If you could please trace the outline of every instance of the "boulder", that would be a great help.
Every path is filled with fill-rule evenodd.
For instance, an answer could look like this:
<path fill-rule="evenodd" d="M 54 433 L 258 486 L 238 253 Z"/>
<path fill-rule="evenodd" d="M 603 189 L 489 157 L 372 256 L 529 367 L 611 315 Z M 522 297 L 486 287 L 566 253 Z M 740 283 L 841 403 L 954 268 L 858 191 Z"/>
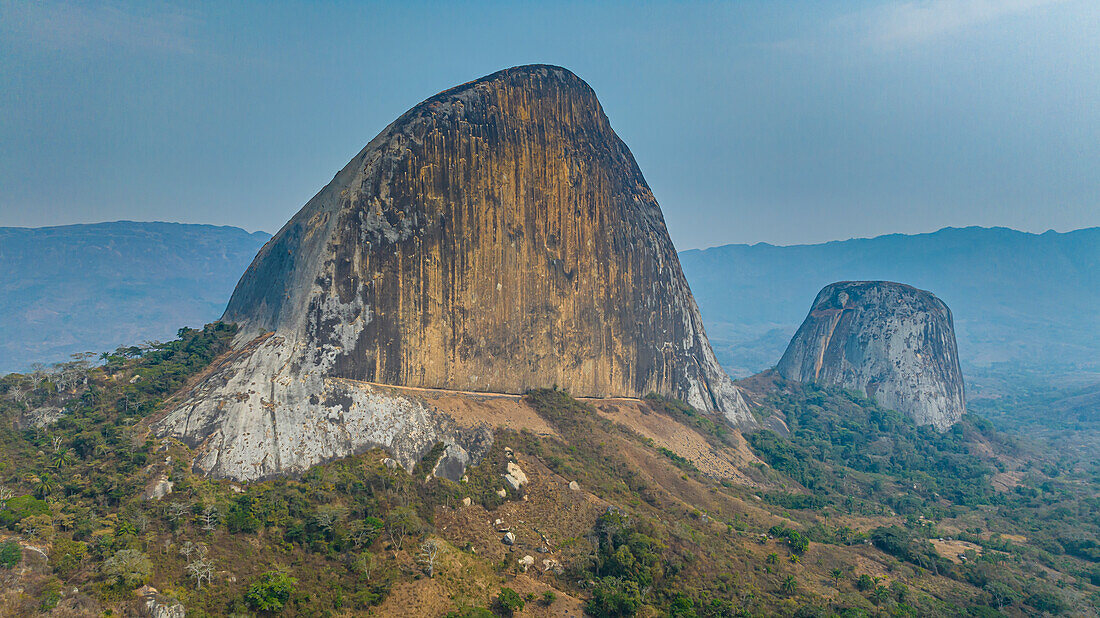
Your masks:
<path fill-rule="evenodd" d="M 959 421 L 965 410 L 964 386 L 958 358 L 952 315 L 946 304 L 929 292 L 898 283 L 883 281 L 836 282 L 822 289 L 814 301 L 809 314 L 791 341 L 777 367 L 778 373 L 788 380 L 836 386 L 863 392 L 881 406 L 907 415 L 920 425 L 931 425 L 942 431 Z"/>

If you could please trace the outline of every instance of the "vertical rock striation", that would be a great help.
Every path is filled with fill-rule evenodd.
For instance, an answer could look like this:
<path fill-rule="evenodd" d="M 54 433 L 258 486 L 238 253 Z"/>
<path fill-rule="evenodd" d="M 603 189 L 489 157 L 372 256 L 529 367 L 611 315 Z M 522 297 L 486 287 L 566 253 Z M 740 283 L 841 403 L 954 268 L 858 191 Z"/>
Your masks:
<path fill-rule="evenodd" d="M 237 286 L 223 319 L 240 325 L 236 356 L 203 382 L 157 428 L 202 446 L 199 467 L 215 474 L 250 478 L 301 468 L 333 454 L 407 439 L 409 430 L 348 432 L 348 414 L 374 428 L 375 408 L 357 398 L 368 383 L 460 390 L 514 393 L 557 384 L 577 396 L 638 396 L 654 392 L 684 400 L 700 409 L 724 414 L 734 424 L 753 423 L 740 393 L 716 361 L 657 204 L 629 150 L 614 133 L 592 89 L 565 68 L 539 65 L 508 69 L 438 94 L 405 113 L 373 140 L 262 249 Z M 270 446 L 284 440 L 286 424 L 299 424 L 311 422 L 302 457 Z M 426 417 L 418 430 L 430 439 L 460 440 Z M 402 461 L 407 463 L 423 440 L 415 441 Z"/>
<path fill-rule="evenodd" d="M 930 293 L 903 284 L 888 282 L 839 282 L 825 287 L 817 296 L 809 314 L 793 338 L 777 367 L 778 372 L 787 379 L 833 385 L 863 391 L 883 406 L 907 414 L 919 424 L 930 424 L 943 431 L 960 419 L 965 409 L 963 382 L 959 365 L 951 312 L 943 302 Z"/>

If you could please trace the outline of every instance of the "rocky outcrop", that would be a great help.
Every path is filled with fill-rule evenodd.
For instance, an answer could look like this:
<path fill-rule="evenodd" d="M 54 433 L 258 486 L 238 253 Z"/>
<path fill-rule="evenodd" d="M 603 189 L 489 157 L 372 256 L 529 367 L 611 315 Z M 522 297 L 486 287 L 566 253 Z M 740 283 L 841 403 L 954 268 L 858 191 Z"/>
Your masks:
<path fill-rule="evenodd" d="M 197 468 L 214 475 L 248 479 L 301 470 L 317 462 L 374 446 L 386 447 L 407 468 L 438 440 L 476 455 L 477 444 L 424 402 L 380 390 L 378 384 L 484 392 L 522 393 L 530 388 L 560 386 L 576 396 L 640 396 L 656 391 L 745 426 L 754 422 L 740 393 L 716 361 L 657 204 L 629 150 L 615 134 L 591 88 L 564 68 L 538 65 L 505 70 L 436 95 L 407 112 L 375 138 L 262 249 L 237 286 L 223 318 L 240 326 L 234 354 L 202 382 L 155 429 L 198 447 Z"/>
<path fill-rule="evenodd" d="M 839 282 L 825 287 L 816 298 L 809 314 L 793 338 L 777 367 L 778 372 L 786 379 L 832 385 L 862 391 L 882 406 L 908 415 L 919 424 L 930 424 L 943 431 L 960 419 L 965 409 L 963 382 L 959 365 L 951 312 L 943 302 L 930 293 L 903 284 L 888 282 Z"/>
<path fill-rule="evenodd" d="M 175 599 L 162 595 L 153 587 L 147 585 L 134 592 L 140 597 L 140 609 L 139 614 L 144 618 L 185 618 L 186 614 L 185 607 Z"/>

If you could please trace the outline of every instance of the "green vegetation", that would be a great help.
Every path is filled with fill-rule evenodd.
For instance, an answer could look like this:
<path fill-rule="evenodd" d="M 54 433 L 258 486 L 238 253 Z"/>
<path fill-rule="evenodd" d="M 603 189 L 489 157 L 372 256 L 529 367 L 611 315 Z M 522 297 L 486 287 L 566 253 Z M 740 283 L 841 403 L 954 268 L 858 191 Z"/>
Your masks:
<path fill-rule="evenodd" d="M 294 591 L 297 580 L 282 571 L 269 571 L 264 573 L 249 586 L 246 598 L 248 604 L 252 609 L 263 612 L 278 613 L 285 607 Z"/>
<path fill-rule="evenodd" d="M 18 565 L 22 559 L 22 550 L 19 544 L 13 541 L 0 542 L 0 568 L 12 568 Z"/>
<path fill-rule="evenodd" d="M 943 434 L 928 426 L 919 427 L 901 414 L 880 408 L 872 401 L 852 392 L 805 387 L 785 389 L 772 394 L 767 404 L 783 412 L 791 433 L 788 440 L 767 429 L 747 436 L 754 449 L 773 467 L 813 492 L 812 498 L 818 506 L 826 499 L 854 500 L 858 497 L 884 504 L 900 514 L 920 513 L 943 498 L 955 504 L 970 506 L 989 503 L 995 497 L 989 481 L 994 471 L 990 465 L 970 454 L 970 443 L 976 439 L 990 439 L 993 427 L 979 419 L 970 416 Z"/>
<path fill-rule="evenodd" d="M 854 392 L 787 383 L 770 395 L 766 404 L 784 418 L 791 432 L 788 438 L 767 430 L 746 436 L 760 458 L 797 484 L 791 491 L 763 493 L 763 502 L 783 509 L 788 516 L 813 521 L 832 512 L 835 521 L 852 516 L 881 520 L 883 524 L 861 532 L 839 525 L 832 527 L 818 523 L 803 531 L 810 540 L 845 545 L 866 542 L 915 569 L 913 573 L 939 575 L 970 584 L 983 592 L 973 600 L 998 610 L 1014 606 L 1025 612 L 1047 612 L 1070 605 L 1069 597 L 1095 605 L 1100 599 L 1090 575 L 1097 561 L 1100 503 L 1098 466 L 1093 462 L 1069 461 L 1059 453 L 1038 449 L 995 430 L 990 422 L 971 415 L 944 433 L 920 426 Z M 913 607 L 912 586 L 897 579 L 886 585 L 866 574 L 860 574 L 854 586 L 878 606 L 892 599 L 900 606 Z M 931 541 L 944 536 L 978 549 L 958 550 L 958 557 L 941 555 Z M 833 568 L 831 577 L 838 591 L 845 572 Z M 781 526 L 770 531 L 773 536 L 795 539 Z M 1005 475 L 1000 492 L 995 488 L 994 475 Z M 1027 597 L 1012 592 L 1025 589 L 1041 591 Z M 1047 569 L 1060 573 L 1052 584 Z"/>
<path fill-rule="evenodd" d="M 24 616 L 63 606 L 75 587 L 101 607 L 123 615 L 133 609 L 133 589 L 147 583 L 184 603 L 190 617 L 258 613 L 301 616 L 364 614 L 430 584 L 429 600 L 448 590 L 436 611 L 461 616 L 553 611 L 577 598 L 592 616 L 662 615 L 703 618 L 745 615 L 984 615 L 1056 612 L 1097 605 L 1100 574 L 1098 527 L 1100 467 L 1091 462 L 1039 456 L 974 416 L 946 434 L 919 427 L 853 393 L 788 386 L 771 393 L 767 405 L 791 427 L 789 438 L 767 431 L 745 436 L 761 462 L 743 465 L 748 482 L 709 476 L 699 461 L 648 440 L 557 389 L 531 391 L 524 400 L 553 430 L 552 435 L 498 429 L 489 451 L 460 484 L 429 476 L 444 447 L 426 448 L 413 474 L 381 464 L 386 454 L 376 450 L 314 467 L 302 476 L 240 485 L 193 475 L 187 445 L 149 437 L 148 424 L 173 393 L 227 349 L 235 329 L 218 323 L 199 330 L 183 329 L 177 341 L 115 350 L 94 367 L 87 356 L 35 374 L 0 377 L 0 533 L 27 545 L 23 593 L 17 604 L 0 608 Z M 660 397 L 648 397 L 641 413 L 663 415 L 702 435 L 715 449 L 744 449 L 744 441 L 715 418 Z M 499 496 L 508 446 L 533 480 L 531 486 Z M 487 522 L 499 517 L 514 529 L 518 543 L 509 554 Z M 0 542 L 0 569 L 20 564 L 24 554 L 18 542 Z M 144 500 L 144 493 L 162 476 L 174 486 L 161 500 Z M 521 574 L 516 560 L 530 551 L 538 573 Z M 440 558 L 426 565 L 423 555 L 431 542 Z M 540 568 L 543 554 L 560 562 L 560 569 Z M 31 547 L 45 548 L 45 565 Z M 584 491 L 567 489 L 575 479 Z"/>
<path fill-rule="evenodd" d="M 512 616 L 515 612 L 523 610 L 525 603 L 524 599 L 514 590 L 508 587 L 503 587 L 494 602 L 494 608 L 499 615 L 504 616 Z"/>

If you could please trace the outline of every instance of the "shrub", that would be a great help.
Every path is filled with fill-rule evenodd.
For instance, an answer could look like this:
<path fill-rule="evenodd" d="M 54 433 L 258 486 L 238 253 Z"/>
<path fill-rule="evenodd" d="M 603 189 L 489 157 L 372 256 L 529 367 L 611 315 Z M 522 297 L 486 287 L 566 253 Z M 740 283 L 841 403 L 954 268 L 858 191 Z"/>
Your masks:
<path fill-rule="evenodd" d="M 275 613 L 282 610 L 295 590 L 296 579 L 281 571 L 269 571 L 264 573 L 251 583 L 246 596 L 246 600 L 252 608 L 258 611 Z"/>
<path fill-rule="evenodd" d="M 12 568 L 18 565 L 22 559 L 22 550 L 20 545 L 14 541 L 0 542 L 0 567 L 7 568 Z"/>
<path fill-rule="evenodd" d="M 522 610 L 525 605 L 523 598 L 514 590 L 507 587 L 503 587 L 496 599 L 494 604 L 494 608 L 501 616 L 512 616 L 514 612 Z"/>
<path fill-rule="evenodd" d="M 50 512 L 48 504 L 46 501 L 38 499 L 31 495 L 24 495 L 7 500 L 5 509 L 0 510 L 0 526 L 4 526 L 14 530 L 15 524 L 24 518 L 39 515 L 48 515 Z"/>

